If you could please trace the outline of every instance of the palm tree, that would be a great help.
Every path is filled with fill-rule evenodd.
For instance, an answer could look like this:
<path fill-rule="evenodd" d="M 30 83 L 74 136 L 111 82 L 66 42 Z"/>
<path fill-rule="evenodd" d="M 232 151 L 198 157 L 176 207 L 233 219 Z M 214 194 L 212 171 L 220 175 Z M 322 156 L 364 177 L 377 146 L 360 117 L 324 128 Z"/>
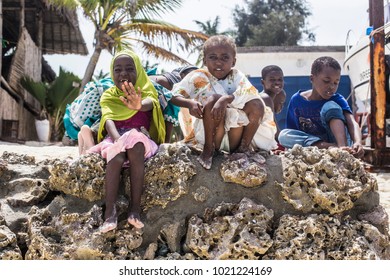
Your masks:
<path fill-rule="evenodd" d="M 208 20 L 204 23 L 200 21 L 194 20 L 194 21 L 200 28 L 201 32 L 202 32 L 207 35 L 210 36 L 221 34 L 223 34 L 224 33 L 219 33 L 218 31 L 220 23 L 220 17 L 218 16 L 217 15 L 214 21 Z"/>
<path fill-rule="evenodd" d="M 227 35 L 234 36 L 234 31 L 228 30 L 223 32 L 219 32 L 220 22 L 220 17 L 218 16 L 213 20 L 215 21 L 209 20 L 208 19 L 205 23 L 200 21 L 194 20 L 194 21 L 198 26 L 200 29 L 200 31 L 208 36 L 219 35 Z M 198 52 L 199 54 L 196 64 L 200 65 L 203 59 L 203 55 L 201 51 L 202 47 L 203 46 L 198 46 L 194 49 L 193 49 L 191 53 L 195 53 Z"/>
<path fill-rule="evenodd" d="M 106 50 L 113 53 L 124 48 L 134 49 L 134 47 L 138 47 L 148 55 L 152 55 L 159 59 L 187 64 L 189 62 L 172 52 L 175 45 L 177 51 L 186 51 L 203 43 L 208 38 L 203 33 L 183 29 L 163 21 L 159 20 L 153 19 L 154 16 L 160 17 L 163 13 L 173 11 L 180 6 L 183 0 L 47 0 L 57 7 L 64 7 L 74 9 L 80 7 L 83 11 L 85 17 L 92 21 L 95 26 L 94 45 L 94 51 L 91 57 L 83 78 L 80 89 L 82 91 L 85 84 L 91 80 L 94 71 L 102 50 Z"/>
<path fill-rule="evenodd" d="M 110 73 L 108 72 L 103 72 L 103 70 L 101 70 L 96 74 L 94 75 L 92 79 L 93 79 L 93 81 L 97 82 L 102 79 L 108 78 L 110 77 Z"/>
<path fill-rule="evenodd" d="M 36 82 L 30 77 L 26 76 L 21 79 L 21 85 L 33 96 L 40 102 L 42 110 L 41 111 L 40 118 L 46 118 L 49 120 L 51 128 L 51 138 L 55 141 L 61 140 L 64 127 L 63 124 L 63 118 L 66 109 L 66 105 L 71 103 L 78 95 L 80 79 L 72 73 L 67 71 L 60 67 L 60 71 L 58 76 L 52 83 Z"/>

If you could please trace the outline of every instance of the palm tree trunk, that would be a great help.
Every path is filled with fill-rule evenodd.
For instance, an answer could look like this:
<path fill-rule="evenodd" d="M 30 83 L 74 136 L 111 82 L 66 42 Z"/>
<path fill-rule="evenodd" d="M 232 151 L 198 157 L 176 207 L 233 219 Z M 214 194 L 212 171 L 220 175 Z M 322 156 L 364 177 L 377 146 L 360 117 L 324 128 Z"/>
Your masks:
<path fill-rule="evenodd" d="M 97 44 L 95 47 L 93 55 L 91 57 L 85 72 L 83 79 L 81 83 L 80 90 L 80 94 L 83 90 L 85 85 L 92 80 L 92 77 L 98 61 L 102 50 L 102 48 Z"/>

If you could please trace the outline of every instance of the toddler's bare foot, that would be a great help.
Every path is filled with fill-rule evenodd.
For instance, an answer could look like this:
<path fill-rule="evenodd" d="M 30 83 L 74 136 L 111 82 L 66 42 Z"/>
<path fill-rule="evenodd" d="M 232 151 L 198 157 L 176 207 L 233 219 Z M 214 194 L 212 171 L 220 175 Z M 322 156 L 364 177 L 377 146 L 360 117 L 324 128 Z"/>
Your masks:
<path fill-rule="evenodd" d="M 210 170 L 211 169 L 212 161 L 212 155 L 210 156 L 204 156 L 204 153 L 202 153 L 197 159 L 200 164 L 207 170 Z"/>
<path fill-rule="evenodd" d="M 106 219 L 103 224 L 99 229 L 99 230 L 101 233 L 105 233 L 115 229 L 117 228 L 117 215 L 116 208 L 114 208 L 111 215 L 107 218 Z"/>
<path fill-rule="evenodd" d="M 129 224 L 134 226 L 135 228 L 140 229 L 144 227 L 144 225 L 141 221 L 140 218 L 140 214 L 135 212 L 131 212 L 129 215 L 127 220 Z"/>
<path fill-rule="evenodd" d="M 211 169 L 212 161 L 214 154 L 215 150 L 214 145 L 210 148 L 208 146 L 204 146 L 203 149 L 203 151 L 197 159 L 200 164 L 207 170 Z"/>
<path fill-rule="evenodd" d="M 248 155 L 251 153 L 251 149 L 249 147 L 245 146 L 239 146 L 235 152 L 236 153 L 242 153 Z"/>

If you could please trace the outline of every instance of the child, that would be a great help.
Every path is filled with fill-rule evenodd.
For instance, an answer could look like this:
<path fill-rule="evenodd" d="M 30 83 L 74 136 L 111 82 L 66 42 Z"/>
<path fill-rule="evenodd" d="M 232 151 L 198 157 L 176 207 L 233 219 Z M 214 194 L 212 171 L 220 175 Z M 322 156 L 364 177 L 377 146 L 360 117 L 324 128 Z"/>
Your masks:
<path fill-rule="evenodd" d="M 273 65 L 268 65 L 262 69 L 261 74 L 262 77 L 261 82 L 263 86 L 263 90 L 260 95 L 264 101 L 265 105 L 271 108 L 272 111 L 275 115 L 275 101 L 276 97 L 280 95 L 283 90 L 284 84 L 284 75 L 282 70 L 279 66 Z M 276 122 L 277 128 L 277 132 L 275 136 L 276 140 L 280 131 L 279 127 Z M 280 108 L 277 109 L 280 110 Z"/>
<path fill-rule="evenodd" d="M 193 126 L 196 140 L 203 145 L 203 150 L 197 161 L 206 169 L 211 169 L 212 159 L 215 151 L 220 149 L 230 152 L 250 152 L 251 144 L 262 149 L 270 150 L 276 146 L 274 136 L 276 129 L 272 113 L 265 105 L 258 92 L 245 75 L 236 69 L 232 69 L 236 61 L 236 47 L 232 38 L 222 35 L 217 35 L 209 38 L 204 44 L 203 48 L 205 68 L 193 71 L 186 76 L 182 81 L 174 86 L 172 91 L 173 97 L 171 102 L 176 105 L 188 108 L 191 115 L 196 117 Z"/>
<path fill-rule="evenodd" d="M 273 112 L 275 112 L 274 105 L 274 100 L 277 95 L 283 90 L 284 84 L 284 75 L 282 70 L 279 66 L 273 65 L 268 65 L 262 69 L 261 73 L 262 79 L 261 77 L 261 82 L 263 86 L 263 90 L 260 94 L 266 105 L 270 107 Z"/>
<path fill-rule="evenodd" d="M 142 67 L 139 57 L 129 50 L 117 53 L 112 60 L 110 70 L 115 85 L 103 93 L 100 102 L 102 110 L 102 116 L 98 133 L 99 144 L 91 148 L 88 152 L 99 152 L 107 160 L 106 179 L 106 198 L 105 221 L 99 231 L 107 232 L 117 227 L 116 201 L 119 187 L 121 170 L 125 163 L 129 165 L 130 171 L 131 195 L 131 204 L 127 222 L 137 228 L 141 228 L 145 225 L 141 221 L 140 215 L 141 211 L 141 197 L 144 179 L 144 161 L 156 153 L 157 149 L 156 143 L 163 143 L 165 136 L 165 126 L 156 90 Z M 150 131 L 151 140 L 147 131 Z"/>
<path fill-rule="evenodd" d="M 363 147 L 361 143 L 361 134 L 360 129 L 352 114 L 351 109 L 343 96 L 336 92 L 340 79 L 341 68 L 338 62 L 331 57 L 324 56 L 316 59 L 312 65 L 310 79 L 312 83 L 312 89 L 305 91 L 299 91 L 293 95 L 288 106 L 288 111 L 286 121 L 286 129 L 282 130 L 279 136 L 279 140 L 280 144 L 287 148 L 291 148 L 296 144 L 303 146 L 316 146 L 320 148 L 326 148 L 334 146 L 339 147 L 348 151 L 356 157 L 361 158 L 364 153 Z"/>
<path fill-rule="evenodd" d="M 78 141 L 80 154 L 84 154 L 85 150 L 93 146 L 95 141 L 100 120 L 101 114 L 101 110 L 99 102 L 103 92 L 114 85 L 110 78 L 104 78 L 104 79 L 89 82 L 85 87 L 83 91 L 72 103 L 67 105 L 63 121 L 64 122 L 65 134 L 64 138 L 67 138 Z M 78 136 L 86 137 L 85 141 Z M 80 134 L 83 129 L 84 131 Z"/>

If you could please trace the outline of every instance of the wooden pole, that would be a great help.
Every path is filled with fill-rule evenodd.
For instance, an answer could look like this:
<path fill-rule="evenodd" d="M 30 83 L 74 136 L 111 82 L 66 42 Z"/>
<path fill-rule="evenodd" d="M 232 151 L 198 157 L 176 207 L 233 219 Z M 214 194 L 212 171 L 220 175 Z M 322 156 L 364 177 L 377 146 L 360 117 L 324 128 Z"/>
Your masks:
<path fill-rule="evenodd" d="M 2 52 L 3 38 L 3 21 L 2 4 L 2 0 L 0 0 L 0 42 L 1 46 L 0 51 L 0 76 L 1 78 L 2 68 L 2 54 L 3 56 Z"/>
<path fill-rule="evenodd" d="M 371 74 L 370 78 L 371 92 L 371 147 L 376 150 L 380 150 L 386 148 L 385 117 L 386 103 L 385 80 L 385 65 L 384 42 L 384 32 L 383 28 L 384 24 L 384 5 L 383 0 L 369 0 L 369 12 L 370 26 L 372 26 L 374 30 L 372 37 L 372 42 L 370 45 L 370 60 Z M 379 31 L 378 28 L 382 28 Z"/>

